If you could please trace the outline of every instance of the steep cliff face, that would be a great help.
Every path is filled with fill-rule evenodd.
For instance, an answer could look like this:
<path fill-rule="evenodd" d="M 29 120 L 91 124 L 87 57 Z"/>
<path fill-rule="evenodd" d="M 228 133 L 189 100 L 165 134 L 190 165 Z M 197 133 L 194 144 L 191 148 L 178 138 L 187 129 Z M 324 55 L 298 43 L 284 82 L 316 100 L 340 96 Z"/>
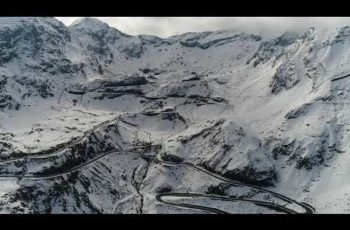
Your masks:
<path fill-rule="evenodd" d="M 317 30 L 312 28 L 304 34 L 286 33 L 271 39 L 249 34 L 227 31 L 188 33 L 163 39 L 153 36 L 130 36 L 95 19 L 82 19 L 68 27 L 53 18 L 0 18 L 0 211 L 6 213 L 194 213 L 205 211 L 238 213 L 292 212 L 300 207 L 293 200 L 307 202 L 319 212 L 349 212 L 347 204 L 349 148 L 348 84 L 350 71 L 350 45 L 349 26 L 333 30 Z M 228 199 L 241 199 L 233 205 Z M 278 197 L 275 193 L 286 195 L 288 199 Z M 243 203 L 242 199 L 259 200 Z M 239 186 L 225 180 L 236 181 Z"/>

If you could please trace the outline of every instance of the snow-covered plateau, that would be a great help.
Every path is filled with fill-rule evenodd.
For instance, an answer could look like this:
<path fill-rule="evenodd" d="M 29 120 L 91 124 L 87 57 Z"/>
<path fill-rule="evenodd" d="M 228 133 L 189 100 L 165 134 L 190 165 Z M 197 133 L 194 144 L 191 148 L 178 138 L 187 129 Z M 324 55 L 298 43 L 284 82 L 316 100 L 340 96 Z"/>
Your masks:
<path fill-rule="evenodd" d="M 350 26 L 334 29 L 310 29 L 302 34 L 287 32 L 272 39 L 252 34 L 225 31 L 190 33 L 164 38 L 146 35 L 130 36 L 96 19 L 84 18 L 67 27 L 55 18 L 36 17 L 4 18 L 0 19 L 0 213 L 103 213 L 130 214 L 173 213 L 350 213 Z"/>

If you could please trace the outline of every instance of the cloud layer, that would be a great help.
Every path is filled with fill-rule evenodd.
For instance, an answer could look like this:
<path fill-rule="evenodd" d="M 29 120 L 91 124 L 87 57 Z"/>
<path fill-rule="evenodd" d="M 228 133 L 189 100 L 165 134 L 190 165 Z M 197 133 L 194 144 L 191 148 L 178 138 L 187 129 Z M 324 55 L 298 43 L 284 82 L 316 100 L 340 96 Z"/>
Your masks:
<path fill-rule="evenodd" d="M 222 30 L 235 30 L 267 36 L 275 36 L 287 31 L 302 32 L 313 26 L 314 27 L 324 27 L 333 28 L 350 25 L 350 17 L 95 17 L 111 26 L 112 26 L 125 33 L 132 35 L 145 34 L 166 37 L 187 32 L 196 32 Z M 67 25 L 68 25 L 79 17 L 56 17 Z"/>

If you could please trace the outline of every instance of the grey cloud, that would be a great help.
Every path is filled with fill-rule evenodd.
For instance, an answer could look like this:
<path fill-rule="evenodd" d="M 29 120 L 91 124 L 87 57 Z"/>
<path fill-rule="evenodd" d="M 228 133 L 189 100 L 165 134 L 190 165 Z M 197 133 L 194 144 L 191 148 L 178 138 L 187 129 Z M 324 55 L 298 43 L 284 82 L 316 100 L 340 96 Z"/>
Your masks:
<path fill-rule="evenodd" d="M 222 30 L 235 30 L 250 33 L 259 34 L 265 36 L 275 36 L 286 31 L 302 32 L 313 26 L 314 27 L 328 27 L 333 28 L 350 25 L 350 17 L 96 17 L 99 19 L 125 33 L 133 35 L 143 34 L 154 35 L 162 37 L 167 37 L 173 35 L 189 32 L 196 32 Z M 78 19 L 73 17 L 63 18 L 58 17 L 58 19 L 68 25 L 76 19 Z"/>

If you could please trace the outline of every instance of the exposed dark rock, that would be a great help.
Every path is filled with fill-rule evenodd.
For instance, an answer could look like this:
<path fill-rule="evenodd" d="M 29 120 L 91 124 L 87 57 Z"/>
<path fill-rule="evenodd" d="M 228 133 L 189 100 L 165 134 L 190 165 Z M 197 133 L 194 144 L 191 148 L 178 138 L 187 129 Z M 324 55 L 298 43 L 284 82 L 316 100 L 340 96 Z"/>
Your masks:
<path fill-rule="evenodd" d="M 297 77 L 295 72 L 293 66 L 288 66 L 280 65 L 273 77 L 271 83 L 270 82 L 271 92 L 275 95 L 279 93 L 284 89 L 289 89 L 295 86 L 300 81 Z"/>
<path fill-rule="evenodd" d="M 229 178 L 233 180 L 237 180 L 244 183 L 249 184 L 261 186 L 273 186 L 277 180 L 277 174 L 275 170 L 262 171 L 260 170 L 258 171 L 248 166 L 241 170 L 237 169 L 230 171 L 227 172 L 223 174 L 224 176 Z"/>
<path fill-rule="evenodd" d="M 168 193 L 172 191 L 174 189 L 169 185 L 164 185 L 162 186 L 157 188 L 156 191 L 158 193 Z"/>
<path fill-rule="evenodd" d="M 217 185 L 210 185 L 208 188 L 206 193 L 209 194 L 213 194 L 217 195 L 224 196 L 226 195 L 226 191 L 229 186 L 230 185 L 226 184 L 221 183 Z"/>
<path fill-rule="evenodd" d="M 140 58 L 144 52 L 144 48 L 142 44 L 130 44 L 129 46 L 125 47 L 126 48 L 121 51 L 126 54 L 126 58 Z"/>
<path fill-rule="evenodd" d="M 306 114 L 308 110 L 308 108 L 312 105 L 309 103 L 305 104 L 304 104 L 298 108 L 295 109 L 288 112 L 285 116 L 286 119 L 294 119 Z"/>
<path fill-rule="evenodd" d="M 200 80 L 200 77 L 196 75 L 197 76 L 186 79 L 182 80 L 183 81 L 195 81 Z"/>
<path fill-rule="evenodd" d="M 257 65 L 266 63 L 274 57 L 278 57 L 283 51 L 285 47 L 291 44 L 297 40 L 299 38 L 297 34 L 293 33 L 284 33 L 284 34 L 280 36 L 275 39 L 268 41 L 262 42 L 259 48 L 255 54 L 248 60 L 246 64 L 250 64 L 252 61 L 255 68 Z"/>
<path fill-rule="evenodd" d="M 141 70 L 144 74 L 148 74 L 151 70 L 147 68 L 143 68 L 145 69 L 140 69 L 140 72 Z"/>
<path fill-rule="evenodd" d="M 272 155 L 274 159 L 277 159 L 282 156 L 287 156 L 291 155 L 294 151 L 295 150 L 295 146 L 296 142 L 295 141 L 291 141 L 293 142 L 279 144 L 274 147 L 272 151 Z"/>
<path fill-rule="evenodd" d="M 176 162 L 174 163 L 179 163 L 183 162 L 183 159 L 177 156 L 169 154 L 164 154 L 166 155 L 162 155 L 162 159 L 165 161 Z"/>
<path fill-rule="evenodd" d="M 127 86 L 133 86 L 144 85 L 149 83 L 145 77 L 141 76 L 131 76 L 124 79 L 125 80 L 115 81 L 106 81 L 102 82 L 102 85 L 104 85 L 104 87 L 110 87 Z"/>

